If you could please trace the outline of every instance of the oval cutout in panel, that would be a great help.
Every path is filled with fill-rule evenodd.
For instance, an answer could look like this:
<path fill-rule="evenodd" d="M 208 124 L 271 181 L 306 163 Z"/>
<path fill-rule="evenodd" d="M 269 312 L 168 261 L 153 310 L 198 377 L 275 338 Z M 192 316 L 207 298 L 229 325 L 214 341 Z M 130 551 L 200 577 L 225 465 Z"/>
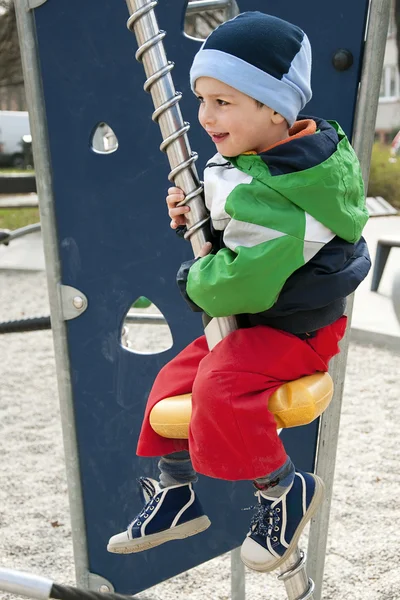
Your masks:
<path fill-rule="evenodd" d="M 173 344 L 173 337 L 169 326 L 163 315 L 159 310 L 150 300 L 141 295 L 131 306 L 124 320 L 121 335 L 121 344 L 128 350 L 138 354 L 148 355 L 161 353 L 171 348 Z"/>
<path fill-rule="evenodd" d="M 99 122 L 96 126 L 93 131 L 91 137 L 91 147 L 94 152 L 100 154 L 108 154 L 112 153 L 116 151 L 118 147 L 118 140 L 116 135 L 113 130 L 108 124 L 104 122 Z"/>
<path fill-rule="evenodd" d="M 186 6 L 185 16 L 183 21 L 184 25 L 184 33 L 188 38 L 204 41 L 214 29 L 224 22 L 238 15 L 240 11 L 236 0 L 189 0 Z"/>

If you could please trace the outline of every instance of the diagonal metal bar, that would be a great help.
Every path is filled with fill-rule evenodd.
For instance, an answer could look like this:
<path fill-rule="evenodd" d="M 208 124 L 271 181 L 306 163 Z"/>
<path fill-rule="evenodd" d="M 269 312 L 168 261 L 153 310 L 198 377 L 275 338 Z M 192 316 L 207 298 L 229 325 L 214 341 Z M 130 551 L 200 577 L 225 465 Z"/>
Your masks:
<path fill-rule="evenodd" d="M 151 94 L 154 106 L 152 118 L 159 125 L 163 140 L 159 149 L 166 153 L 171 167 L 169 179 L 184 191 L 185 195 L 184 203 L 189 205 L 191 210 L 188 214 L 188 228 L 185 237 L 191 242 L 194 255 L 198 255 L 205 242 L 210 241 L 209 215 L 204 203 L 203 188 L 194 165 L 198 155 L 191 150 L 187 135 L 190 125 L 183 120 L 179 104 L 182 95 L 175 90 L 171 74 L 173 64 L 168 62 L 162 40 L 167 34 L 159 29 L 154 10 L 158 0 L 126 0 L 130 16 L 127 23 L 128 28 L 134 32 L 139 47 L 135 56 L 143 65 L 147 79 L 143 88 Z M 204 329 L 210 349 L 216 345 L 221 339 L 237 328 L 235 317 L 213 318 Z"/>

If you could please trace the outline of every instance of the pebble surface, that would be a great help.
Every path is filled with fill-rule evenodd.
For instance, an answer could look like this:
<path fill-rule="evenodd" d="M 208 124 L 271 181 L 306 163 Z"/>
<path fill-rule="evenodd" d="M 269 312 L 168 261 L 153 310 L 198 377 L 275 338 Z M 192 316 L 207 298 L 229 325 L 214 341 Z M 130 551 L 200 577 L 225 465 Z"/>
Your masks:
<path fill-rule="evenodd" d="M 400 467 L 399 434 L 400 412 L 400 357 L 387 350 L 354 344 L 350 346 L 342 413 L 323 592 L 323 600 L 400 600 Z M 45 576 L 60 584 L 75 584 L 67 490 L 51 331 L 0 335 L 0 563 L 2 567 L 23 570 Z M 138 595 L 141 600 L 203 599 L 224 600 L 230 598 L 230 555 L 226 554 Z M 0 271 L 0 321 L 49 314 L 45 274 L 41 272 Z M 248 570 L 246 574 L 246 595 L 249 600 L 282 600 L 286 598 L 284 587 L 274 576 L 255 573 Z M 140 326 L 146 338 L 159 330 L 153 326 Z M 18 598 L 0 590 L 0 600 L 10 600 Z M 301 546 L 307 547 L 304 537 Z"/>

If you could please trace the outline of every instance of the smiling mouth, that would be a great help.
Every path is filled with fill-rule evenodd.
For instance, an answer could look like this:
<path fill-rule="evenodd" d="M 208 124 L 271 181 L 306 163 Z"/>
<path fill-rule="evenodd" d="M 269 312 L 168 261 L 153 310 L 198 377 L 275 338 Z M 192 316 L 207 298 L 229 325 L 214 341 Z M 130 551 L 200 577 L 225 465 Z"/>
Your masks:
<path fill-rule="evenodd" d="M 229 134 L 227 133 L 218 134 L 214 133 L 209 133 L 214 143 L 219 143 L 223 141 Z"/>

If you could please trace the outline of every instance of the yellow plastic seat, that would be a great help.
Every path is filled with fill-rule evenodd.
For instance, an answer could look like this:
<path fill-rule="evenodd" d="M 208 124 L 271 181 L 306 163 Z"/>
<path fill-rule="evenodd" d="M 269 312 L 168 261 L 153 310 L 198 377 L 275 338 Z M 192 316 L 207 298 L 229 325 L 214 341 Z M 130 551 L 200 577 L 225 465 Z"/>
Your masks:
<path fill-rule="evenodd" d="M 269 409 L 274 415 L 278 429 L 306 425 L 320 416 L 328 406 L 333 396 L 333 381 L 328 373 L 317 373 L 282 385 L 269 399 L 268 404 Z M 173 439 L 187 439 L 188 437 L 192 406 L 191 405 L 191 394 L 185 394 L 164 399 L 156 404 L 150 414 L 150 423 L 153 430 L 162 437 Z"/>

